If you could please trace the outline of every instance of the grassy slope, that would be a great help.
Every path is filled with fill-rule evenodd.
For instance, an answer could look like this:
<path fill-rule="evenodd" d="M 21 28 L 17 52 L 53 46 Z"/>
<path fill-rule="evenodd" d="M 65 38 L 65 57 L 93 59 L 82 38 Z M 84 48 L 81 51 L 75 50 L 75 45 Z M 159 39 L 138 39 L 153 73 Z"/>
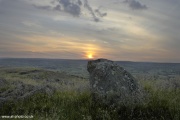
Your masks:
<path fill-rule="evenodd" d="M 148 119 L 157 120 L 180 120 L 180 88 L 172 89 L 174 88 L 165 89 L 157 88 L 153 82 L 145 81 L 141 81 L 141 85 L 142 84 L 145 90 L 149 95 L 148 102 L 142 106 L 134 106 L 133 108 L 129 108 L 121 106 L 119 110 L 106 107 L 100 104 L 93 104 L 89 91 L 84 91 L 80 93 L 71 89 L 64 91 L 58 91 L 50 96 L 43 94 L 39 93 L 18 102 L 10 101 L 4 105 L 0 109 L 0 115 L 33 115 L 34 119 L 38 120 L 42 119 L 42 120 L 46 119 L 53 120 L 51 119 L 70 120 L 120 120 L 118 119 L 125 120 L 138 119 L 144 120 Z M 57 78 L 49 78 L 50 74 L 54 74 L 51 76 L 56 76 L 56 73 L 52 72 L 49 72 L 41 70 L 40 73 L 36 73 L 26 74 L 19 75 L 20 73 L 35 70 L 32 68 L 27 70 L 17 69 L 9 71 L 5 70 L 0 71 L 1 77 L 8 79 L 10 82 L 18 80 L 25 82 L 26 84 L 30 84 L 35 85 L 40 83 L 32 82 L 32 79 L 38 80 L 38 77 L 48 79 L 46 78 L 53 80 Z M 0 89 L 1 92 L 6 90 L 10 86 L 6 86 Z"/>
<path fill-rule="evenodd" d="M 0 71 L 0 79 L 4 79 L 9 82 L 8 86 L 0 87 L 0 93 L 7 88 L 10 87 L 16 87 L 11 83 L 17 82 L 21 82 L 24 84 L 36 86 L 40 85 L 44 85 L 47 84 L 57 88 L 60 90 L 85 89 L 87 89 L 82 87 L 88 87 L 88 80 L 82 77 L 75 76 L 73 75 L 69 75 L 63 72 L 53 71 L 51 71 L 43 69 L 38 68 L 26 67 L 20 68 L 20 67 L 18 68 L 1 68 Z M 2 88 L 2 91 L 1 90 Z"/>
<path fill-rule="evenodd" d="M 57 92 L 50 96 L 43 94 L 37 94 L 26 99 L 21 101 L 16 102 L 9 102 L 4 105 L 0 110 L 0 114 L 3 115 L 34 115 L 34 119 L 45 119 L 75 120 L 91 119 L 104 120 L 115 120 L 122 119 L 126 120 L 137 119 L 147 120 L 151 119 L 156 120 L 179 120 L 180 118 L 180 92 L 179 90 L 177 91 L 149 91 L 151 96 L 148 103 L 146 105 L 140 106 L 135 106 L 134 108 L 120 107 L 120 110 L 108 108 L 99 104 L 93 105 L 93 102 L 91 101 L 91 97 L 89 92 L 80 93 L 74 92 Z"/>

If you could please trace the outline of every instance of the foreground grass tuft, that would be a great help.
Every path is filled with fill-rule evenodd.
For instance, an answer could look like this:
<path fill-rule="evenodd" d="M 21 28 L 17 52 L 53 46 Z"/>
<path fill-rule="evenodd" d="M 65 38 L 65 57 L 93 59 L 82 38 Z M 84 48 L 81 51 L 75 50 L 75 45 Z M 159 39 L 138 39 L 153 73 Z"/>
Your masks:
<path fill-rule="evenodd" d="M 99 105 L 94 105 L 91 99 L 91 96 L 89 92 L 80 93 L 74 92 L 57 92 L 50 96 L 49 96 L 45 94 L 36 94 L 30 97 L 20 101 L 16 102 L 12 102 L 12 101 L 5 104 L 3 106 L 0 110 L 0 114 L 3 115 L 33 115 L 35 119 L 39 120 L 40 119 L 47 119 L 52 120 L 50 119 L 69 120 L 124 120 L 133 120 L 131 119 L 138 120 L 150 120 L 148 119 L 157 120 L 179 120 L 180 118 L 180 108 L 179 103 L 180 99 L 179 95 L 178 97 L 176 96 L 180 94 L 180 91 L 152 91 L 148 91 L 152 93 L 147 104 L 139 106 L 136 106 L 132 108 L 128 108 L 124 106 L 121 106 L 120 109 L 114 109 Z"/>
<path fill-rule="evenodd" d="M 39 120 L 42 119 L 46 119 L 53 120 L 57 119 L 62 120 L 150 120 L 180 120 L 180 90 L 154 90 L 149 87 L 145 89 L 150 95 L 149 99 L 147 103 L 143 105 L 135 106 L 133 108 L 129 108 L 121 105 L 119 109 L 109 108 L 100 104 L 100 103 L 93 104 L 90 93 L 88 92 L 79 93 L 75 92 L 57 92 L 50 96 L 43 94 L 39 93 L 32 96 L 23 100 L 17 102 L 9 101 L 8 103 L 4 104 L 2 108 L 0 108 L 0 115 L 33 115 L 35 119 Z"/>
<path fill-rule="evenodd" d="M 90 94 L 88 93 L 82 93 L 78 94 L 77 92 L 57 92 L 50 96 L 47 96 L 49 95 L 39 93 L 32 96 L 23 100 L 17 102 L 13 102 L 11 101 L 7 103 L 1 108 L 0 113 L 2 115 L 34 115 L 34 118 L 38 119 L 42 118 L 53 119 L 51 118 L 64 120 L 71 119 L 69 120 L 78 119 L 83 119 L 88 116 L 90 112 L 89 110 L 91 103 Z"/>

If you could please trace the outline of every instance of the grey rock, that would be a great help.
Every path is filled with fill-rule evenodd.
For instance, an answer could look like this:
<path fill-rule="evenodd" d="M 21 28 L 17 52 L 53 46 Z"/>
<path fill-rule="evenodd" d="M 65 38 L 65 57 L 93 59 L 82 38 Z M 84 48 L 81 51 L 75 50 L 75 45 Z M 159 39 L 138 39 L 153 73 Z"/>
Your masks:
<path fill-rule="evenodd" d="M 118 106 L 123 105 L 127 106 L 142 103 L 143 101 L 143 93 L 141 88 L 136 79 L 128 72 L 123 68 L 118 65 L 114 62 L 106 59 L 100 59 L 96 60 L 93 60 L 88 62 L 87 69 L 90 74 L 90 88 L 92 93 L 93 101 L 97 103 L 97 102 L 110 106 Z"/>
<path fill-rule="evenodd" d="M 4 87 L 4 86 L 8 85 L 8 84 L 7 80 L 6 80 L 2 78 L 0 78 L 0 88 Z"/>
<path fill-rule="evenodd" d="M 35 89 L 36 88 L 32 85 L 24 84 L 23 82 L 17 81 L 16 82 L 12 82 L 11 85 L 7 90 L 0 94 L 0 97 L 5 98 L 8 100 L 12 99 L 13 100 L 17 99 L 27 93 Z"/>
<path fill-rule="evenodd" d="M 28 92 L 27 92 L 22 96 L 17 99 L 24 99 L 29 97 L 37 93 L 41 93 L 49 95 L 51 95 L 57 90 L 49 85 L 43 85 L 41 86 L 34 87 L 34 89 Z"/>
<path fill-rule="evenodd" d="M 14 81 L 16 82 L 12 82 L 12 86 L 10 87 L 5 91 L 1 93 L 0 94 L 0 106 L 8 101 L 17 101 L 23 99 L 25 99 L 34 95 L 35 94 L 39 93 L 51 95 L 57 90 L 51 86 L 46 84 L 44 85 L 32 86 L 34 85 L 24 84 L 25 83 L 18 81 Z"/>

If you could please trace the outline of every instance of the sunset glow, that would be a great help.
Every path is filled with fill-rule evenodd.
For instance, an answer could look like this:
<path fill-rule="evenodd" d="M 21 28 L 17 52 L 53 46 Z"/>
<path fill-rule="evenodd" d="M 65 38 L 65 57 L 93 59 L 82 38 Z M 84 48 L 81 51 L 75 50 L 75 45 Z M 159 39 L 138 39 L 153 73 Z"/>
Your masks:
<path fill-rule="evenodd" d="M 90 53 L 88 56 L 89 59 L 92 59 L 93 57 L 92 53 L 91 55 Z"/>
<path fill-rule="evenodd" d="M 180 7 L 180 0 L 155 0 L 151 1 L 147 0 L 90 0 L 18 0 L 0 0 L 0 58 L 39 58 L 62 59 L 90 59 L 105 58 L 118 61 L 135 61 L 168 62 L 180 62 L 180 56 L 177 56 L 180 50 L 179 43 L 180 45 L 180 36 L 179 32 L 180 24 L 180 13 L 179 15 Z"/>

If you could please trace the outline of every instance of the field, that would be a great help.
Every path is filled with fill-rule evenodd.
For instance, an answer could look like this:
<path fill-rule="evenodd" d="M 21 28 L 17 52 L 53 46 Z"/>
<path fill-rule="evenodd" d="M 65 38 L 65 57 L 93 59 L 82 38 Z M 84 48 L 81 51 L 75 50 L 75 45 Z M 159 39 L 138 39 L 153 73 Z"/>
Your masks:
<path fill-rule="evenodd" d="M 139 82 L 143 87 L 147 95 L 146 102 L 142 105 L 138 105 L 131 107 L 120 106 L 120 109 L 110 108 L 99 103 L 94 103 L 91 98 L 91 94 L 89 88 L 88 73 L 86 70 L 87 60 L 58 60 L 36 59 L 0 59 L 0 116 L 7 115 L 33 115 L 35 120 L 44 119 L 52 120 L 50 119 L 71 120 L 140 120 L 180 120 L 180 64 L 170 63 L 151 63 L 129 62 L 116 62 L 129 71 Z"/>

